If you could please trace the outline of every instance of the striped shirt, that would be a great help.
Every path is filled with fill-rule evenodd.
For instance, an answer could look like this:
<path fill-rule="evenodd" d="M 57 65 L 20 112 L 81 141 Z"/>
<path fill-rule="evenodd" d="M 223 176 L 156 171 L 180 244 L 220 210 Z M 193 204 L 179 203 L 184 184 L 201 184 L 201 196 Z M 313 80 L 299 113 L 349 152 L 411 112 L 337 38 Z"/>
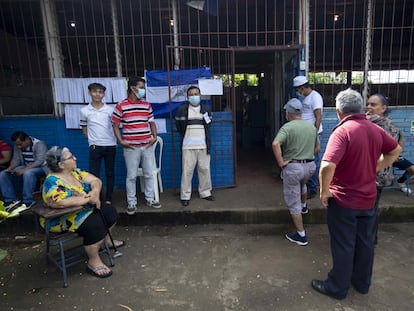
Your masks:
<path fill-rule="evenodd" d="M 22 150 L 22 155 L 25 167 L 26 166 L 31 165 L 34 161 L 34 157 L 33 150 L 34 140 L 36 139 L 29 137 L 31 138 L 31 142 L 29 146 L 26 149 Z"/>
<path fill-rule="evenodd" d="M 200 106 L 194 107 L 190 105 L 188 109 L 188 121 L 186 130 L 182 145 L 182 149 L 207 149 L 206 142 L 204 123 L 203 116 L 200 111 Z"/>
<path fill-rule="evenodd" d="M 133 145 L 146 145 L 151 141 L 152 137 L 149 122 L 154 122 L 154 119 L 152 107 L 150 103 L 142 100 L 135 102 L 127 98 L 115 106 L 112 116 L 112 122 L 122 124 L 122 139 Z"/>

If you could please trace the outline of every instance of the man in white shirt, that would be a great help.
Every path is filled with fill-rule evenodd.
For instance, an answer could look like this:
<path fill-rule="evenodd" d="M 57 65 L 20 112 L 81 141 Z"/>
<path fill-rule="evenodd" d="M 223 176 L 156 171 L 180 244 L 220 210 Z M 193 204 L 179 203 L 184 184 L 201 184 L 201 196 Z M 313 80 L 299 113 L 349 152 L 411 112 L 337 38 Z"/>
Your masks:
<path fill-rule="evenodd" d="M 295 87 L 296 91 L 301 98 L 303 107 L 302 119 L 307 121 L 314 125 L 316 129 L 320 140 L 323 129 L 322 124 L 323 100 L 321 95 L 310 87 L 308 79 L 304 76 L 298 76 L 293 79 L 293 87 Z M 313 198 L 317 194 L 319 185 L 318 176 L 319 169 L 320 165 L 320 158 L 317 152 L 315 155 L 315 163 L 317 167 L 315 173 L 309 180 L 307 184 L 308 192 L 308 198 Z M 307 208 L 302 212 L 307 214 Z"/>
<path fill-rule="evenodd" d="M 88 138 L 89 148 L 89 172 L 99 178 L 100 178 L 100 173 L 101 163 L 103 159 L 105 165 L 106 187 L 105 204 L 111 204 L 113 190 L 114 188 L 114 165 L 116 150 L 116 139 L 113 132 L 111 118 L 114 109 L 101 101 L 105 95 L 106 87 L 99 83 L 92 83 L 88 86 L 89 94 L 92 100 L 91 103 L 81 109 L 80 114 L 80 123 L 84 135 Z"/>

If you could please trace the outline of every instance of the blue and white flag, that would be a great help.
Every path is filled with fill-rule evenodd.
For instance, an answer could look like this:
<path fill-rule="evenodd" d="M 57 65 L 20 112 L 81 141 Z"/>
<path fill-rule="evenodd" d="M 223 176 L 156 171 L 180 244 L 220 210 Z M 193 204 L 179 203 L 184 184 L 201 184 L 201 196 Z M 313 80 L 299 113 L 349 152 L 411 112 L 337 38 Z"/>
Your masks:
<path fill-rule="evenodd" d="M 146 89 L 146 100 L 151 103 L 155 116 L 159 118 L 162 117 L 169 117 L 170 113 L 170 109 L 168 85 L 168 71 L 153 70 L 151 71 L 145 71 Z M 208 67 L 201 67 L 203 68 L 176 70 L 172 70 L 169 72 L 170 76 L 170 80 L 171 102 L 174 116 L 178 106 L 186 101 L 186 93 L 188 88 L 193 85 L 198 86 L 198 79 L 203 78 L 211 78 L 211 69 Z"/>

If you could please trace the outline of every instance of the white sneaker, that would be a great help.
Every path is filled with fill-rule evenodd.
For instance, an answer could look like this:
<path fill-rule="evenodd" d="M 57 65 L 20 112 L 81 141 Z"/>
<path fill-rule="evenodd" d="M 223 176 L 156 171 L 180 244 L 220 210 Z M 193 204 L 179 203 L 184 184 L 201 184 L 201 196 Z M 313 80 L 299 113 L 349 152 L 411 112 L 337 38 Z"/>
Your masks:
<path fill-rule="evenodd" d="M 398 183 L 398 187 L 399 186 L 401 191 L 405 193 L 411 194 L 412 192 L 411 188 L 409 187 L 407 187 L 406 183 Z"/>
<path fill-rule="evenodd" d="M 136 205 L 128 205 L 126 212 L 127 214 L 131 216 L 135 214 L 137 212 L 137 208 Z"/>
<path fill-rule="evenodd" d="M 149 207 L 151 207 L 157 209 L 161 208 L 162 206 L 159 202 L 155 201 L 149 202 L 150 201 L 146 201 L 146 205 Z"/>

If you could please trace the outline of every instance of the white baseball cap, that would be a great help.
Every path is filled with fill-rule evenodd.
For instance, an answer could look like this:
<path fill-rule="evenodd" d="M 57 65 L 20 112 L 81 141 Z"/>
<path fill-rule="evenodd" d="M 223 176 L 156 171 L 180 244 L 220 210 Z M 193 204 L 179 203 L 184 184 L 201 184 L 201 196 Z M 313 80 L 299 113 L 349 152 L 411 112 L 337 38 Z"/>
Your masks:
<path fill-rule="evenodd" d="M 308 83 L 308 79 L 304 76 L 296 76 L 293 80 L 293 87 L 299 87 L 307 83 Z"/>

